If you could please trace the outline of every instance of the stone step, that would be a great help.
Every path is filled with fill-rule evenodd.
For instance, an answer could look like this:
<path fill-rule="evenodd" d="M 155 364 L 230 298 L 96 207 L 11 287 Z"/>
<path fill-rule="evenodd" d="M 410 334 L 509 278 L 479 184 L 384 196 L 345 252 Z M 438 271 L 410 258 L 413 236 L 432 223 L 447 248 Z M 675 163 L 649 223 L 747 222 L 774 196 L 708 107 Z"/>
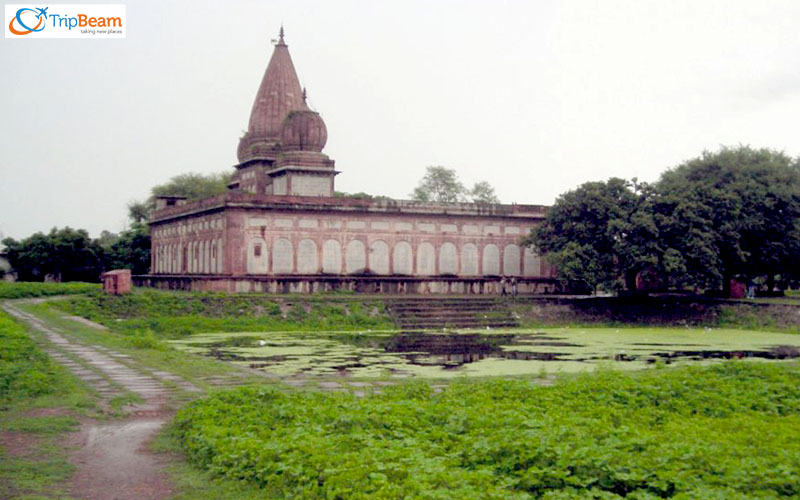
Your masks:
<path fill-rule="evenodd" d="M 438 299 L 424 298 L 411 298 L 400 300 L 387 301 L 387 311 L 396 323 L 404 330 L 413 330 L 436 329 L 448 327 L 453 328 L 487 328 L 514 327 L 518 325 L 516 321 L 504 303 L 495 299 L 477 298 Z"/>
<path fill-rule="evenodd" d="M 508 317 L 507 313 L 503 311 L 475 312 L 475 311 L 439 313 L 435 312 L 421 311 L 422 312 L 411 314 L 391 314 L 395 318 L 405 318 L 409 319 L 422 318 L 462 317 L 467 318 L 489 318 Z"/>

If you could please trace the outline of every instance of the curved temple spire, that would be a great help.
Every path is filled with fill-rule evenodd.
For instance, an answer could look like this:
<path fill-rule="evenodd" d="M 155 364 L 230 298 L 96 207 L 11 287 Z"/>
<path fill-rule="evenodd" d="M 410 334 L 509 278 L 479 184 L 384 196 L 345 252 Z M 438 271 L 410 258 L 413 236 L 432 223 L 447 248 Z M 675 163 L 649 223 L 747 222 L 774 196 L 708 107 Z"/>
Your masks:
<path fill-rule="evenodd" d="M 303 98 L 303 92 L 284 38 L 284 31 L 282 26 L 279 33 L 279 41 L 274 46 L 273 52 L 257 93 L 251 112 L 248 129 L 245 135 L 240 142 L 238 154 L 240 162 L 250 159 L 256 156 L 263 156 L 275 147 L 280 138 L 282 122 L 291 111 L 308 109 Z"/>

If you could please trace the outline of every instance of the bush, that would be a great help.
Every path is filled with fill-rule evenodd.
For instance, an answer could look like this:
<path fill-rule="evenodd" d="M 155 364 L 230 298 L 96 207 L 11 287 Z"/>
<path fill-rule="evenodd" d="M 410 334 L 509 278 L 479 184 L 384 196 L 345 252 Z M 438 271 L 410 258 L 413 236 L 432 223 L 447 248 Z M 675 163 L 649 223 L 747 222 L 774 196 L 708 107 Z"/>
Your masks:
<path fill-rule="evenodd" d="M 175 431 L 192 461 L 216 474 L 260 485 L 271 498 L 338 499 L 590 499 L 715 499 L 796 498 L 800 493 L 800 423 L 797 367 L 730 362 L 716 366 L 653 370 L 635 374 L 608 372 L 584 376 L 551 388 L 533 386 L 527 381 L 458 382 L 436 395 L 426 383 L 411 383 L 363 398 L 341 393 L 288 392 L 262 387 L 246 387 L 219 393 L 195 402 L 175 416 Z"/>

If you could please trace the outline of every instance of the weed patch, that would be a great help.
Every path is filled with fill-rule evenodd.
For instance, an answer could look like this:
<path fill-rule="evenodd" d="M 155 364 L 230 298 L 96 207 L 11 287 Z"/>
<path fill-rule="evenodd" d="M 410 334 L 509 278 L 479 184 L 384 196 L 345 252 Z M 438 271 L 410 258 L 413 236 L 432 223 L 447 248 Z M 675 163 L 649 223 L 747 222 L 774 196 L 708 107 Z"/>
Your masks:
<path fill-rule="evenodd" d="M 158 338 L 179 338 L 196 333 L 211 332 L 328 330 L 391 329 L 396 327 L 384 310 L 383 302 L 375 300 L 358 301 L 351 299 L 319 298 L 301 298 L 267 297 L 263 295 L 168 292 L 153 290 L 138 290 L 134 293 L 121 296 L 113 296 L 99 293 L 73 298 L 53 304 L 57 308 L 101 323 L 119 333 L 137 336 L 150 329 Z"/>
<path fill-rule="evenodd" d="M 24 327 L 15 321 L 4 312 L 0 312 L 0 369 L 0 406 L 15 399 L 32 398 L 52 392 L 56 375 L 55 366 L 46 355 L 39 350 L 36 345 L 28 336 Z"/>
<path fill-rule="evenodd" d="M 455 382 L 437 395 L 427 383 L 409 383 L 363 398 L 341 393 L 288 392 L 262 387 L 245 387 L 216 394 L 188 405 L 175 419 L 175 434 L 192 461 L 214 474 L 264 488 L 265 498 L 325 499 L 329 498 L 366 499 L 428 498 L 433 499 L 713 499 L 753 499 L 796 498 L 800 493 L 800 444 L 795 437 L 800 430 L 800 376 L 797 365 L 781 366 L 729 362 L 715 366 L 658 370 L 629 374 L 604 369 L 591 376 L 579 376 L 550 388 L 537 387 L 526 381 Z"/>
<path fill-rule="evenodd" d="M 36 345 L 27 329 L 4 312 L 0 312 L 0 436 L 20 436 L 26 444 L 21 453 L 11 453 L 5 448 L 8 443 L 0 439 L 0 498 L 65 498 L 63 488 L 75 468 L 67 461 L 66 450 L 56 443 L 64 433 L 75 430 L 80 423 L 74 414 L 85 413 L 94 408 L 94 401 L 83 385 L 63 368 L 51 361 Z"/>
<path fill-rule="evenodd" d="M 78 282 L 58 283 L 22 282 L 18 282 L 12 283 L 0 281 L 0 299 L 14 299 L 63 295 L 81 294 L 93 292 L 97 292 L 101 289 L 99 284 Z"/>

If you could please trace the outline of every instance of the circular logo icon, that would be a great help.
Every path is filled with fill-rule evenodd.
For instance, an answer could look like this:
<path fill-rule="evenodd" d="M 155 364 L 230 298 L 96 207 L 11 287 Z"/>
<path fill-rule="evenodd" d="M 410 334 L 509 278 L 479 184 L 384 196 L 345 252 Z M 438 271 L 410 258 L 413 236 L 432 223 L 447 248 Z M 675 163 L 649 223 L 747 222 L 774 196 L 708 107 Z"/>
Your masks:
<path fill-rule="evenodd" d="M 28 8 L 22 8 L 17 11 L 15 16 L 9 24 L 9 29 L 13 34 L 20 35 L 26 35 L 35 32 L 42 31 L 45 27 L 45 20 L 46 14 L 43 12 L 36 12 L 35 10 Z M 23 19 L 23 13 L 30 12 L 38 21 L 34 27 L 30 27 Z M 31 21 L 31 15 L 26 15 L 29 24 L 33 24 Z M 15 28 L 15 22 L 17 26 Z"/>

